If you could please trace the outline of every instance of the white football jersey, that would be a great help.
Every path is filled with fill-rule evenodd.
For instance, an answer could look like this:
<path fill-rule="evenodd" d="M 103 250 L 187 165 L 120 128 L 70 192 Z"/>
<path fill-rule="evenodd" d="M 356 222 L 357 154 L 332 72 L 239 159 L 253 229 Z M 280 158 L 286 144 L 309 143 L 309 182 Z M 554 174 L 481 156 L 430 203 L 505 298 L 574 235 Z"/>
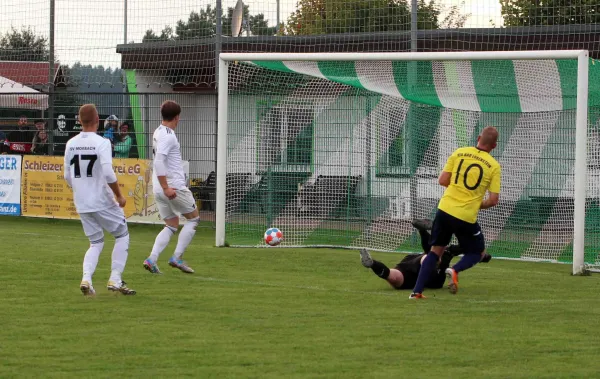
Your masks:
<path fill-rule="evenodd" d="M 174 132 L 172 129 L 161 124 L 155 131 L 153 135 L 153 158 L 158 154 L 164 154 L 167 158 L 166 166 L 167 170 L 166 178 L 169 187 L 176 189 L 181 189 L 186 188 L 186 181 L 182 163 L 182 159 L 180 149 L 180 145 Z M 156 173 L 156 168 L 153 171 L 153 189 L 155 193 L 161 193 L 162 189 L 158 180 Z"/>
<path fill-rule="evenodd" d="M 65 166 L 65 170 L 70 170 L 70 175 L 74 197 L 74 203 L 78 213 L 84 213 L 95 212 L 107 209 L 115 206 L 116 202 L 114 195 L 107 183 L 106 178 L 101 165 L 108 164 L 112 165 L 112 154 L 110 141 L 92 132 L 82 132 L 69 140 L 66 145 L 64 162 Z"/>

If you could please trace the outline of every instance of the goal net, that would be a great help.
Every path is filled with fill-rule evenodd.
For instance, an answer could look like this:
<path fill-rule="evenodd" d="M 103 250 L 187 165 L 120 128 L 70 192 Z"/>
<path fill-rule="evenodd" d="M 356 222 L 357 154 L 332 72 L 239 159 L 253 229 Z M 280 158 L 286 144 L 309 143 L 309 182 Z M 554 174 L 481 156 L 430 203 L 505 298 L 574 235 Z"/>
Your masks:
<path fill-rule="evenodd" d="M 499 206 L 480 212 L 479 220 L 485 235 L 488 251 L 495 257 L 572 262 L 574 244 L 576 133 L 578 59 L 441 60 L 418 61 L 372 60 L 261 60 L 228 62 L 227 91 L 220 87 L 220 114 L 227 116 L 226 163 L 218 162 L 225 171 L 224 241 L 231 246 L 265 246 L 261 236 L 269 226 L 283 230 L 285 240 L 281 246 L 369 248 L 374 250 L 408 252 L 421 251 L 419 234 L 410 223 L 414 219 L 432 218 L 444 189 L 436 181 L 448 156 L 458 147 L 474 145 L 481 128 L 491 125 L 499 129 L 498 147 L 491 153 L 502 165 L 502 187 Z M 600 65 L 589 63 L 589 110 L 588 114 L 585 200 L 585 262 L 589 265 L 599 264 L 600 240 L 600 91 Z"/>

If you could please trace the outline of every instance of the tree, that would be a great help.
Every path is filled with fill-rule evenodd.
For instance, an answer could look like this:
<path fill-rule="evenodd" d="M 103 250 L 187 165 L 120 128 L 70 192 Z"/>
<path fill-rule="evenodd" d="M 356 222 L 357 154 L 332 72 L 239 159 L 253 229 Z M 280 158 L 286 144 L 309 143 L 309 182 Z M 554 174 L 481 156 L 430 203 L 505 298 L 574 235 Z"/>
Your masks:
<path fill-rule="evenodd" d="M 57 111 L 64 113 L 77 113 L 80 105 L 87 103 L 94 103 L 100 109 L 119 109 L 122 105 L 122 96 L 115 95 L 115 93 L 123 94 L 123 82 L 121 69 L 104 68 L 102 65 L 94 66 L 77 61 L 70 66 L 63 65 L 62 68 L 66 81 L 66 88 L 60 90 L 55 92 L 54 104 Z"/>
<path fill-rule="evenodd" d="M 278 26 L 271 26 L 273 27 L 268 26 L 268 20 L 266 20 L 263 13 L 255 15 L 251 15 L 248 19 L 251 32 L 254 35 L 265 35 L 269 36 L 275 35 L 278 31 Z"/>
<path fill-rule="evenodd" d="M 29 27 L 27 28 L 23 27 L 20 31 L 14 28 L 10 31 L 3 35 L 0 35 L 0 60 L 25 61 L 49 61 L 49 51 L 47 39 L 41 36 L 36 35 Z"/>
<path fill-rule="evenodd" d="M 446 11 L 446 15 L 444 17 L 440 22 L 438 19 L 438 23 L 439 28 L 444 29 L 463 28 L 471 14 L 461 14 L 460 9 L 464 4 L 464 2 L 459 6 L 455 5 L 447 8 L 446 9 L 442 8 Z"/>
<path fill-rule="evenodd" d="M 166 27 L 162 30 L 160 35 L 158 36 L 154 33 L 152 29 L 147 30 L 143 38 L 144 43 L 145 42 L 154 41 L 165 40 L 169 40 L 173 38 L 173 29 L 169 26 L 164 26 Z"/>
<path fill-rule="evenodd" d="M 216 34 L 216 10 L 211 7 L 211 5 L 207 5 L 206 9 L 202 9 L 199 13 L 195 12 L 191 12 L 187 22 L 180 20 L 176 23 L 174 39 L 185 39 L 205 37 L 209 37 Z"/>
<path fill-rule="evenodd" d="M 110 67 L 105 68 L 103 65 L 92 66 L 91 64 L 83 64 L 77 60 L 71 67 L 63 66 L 63 70 L 70 80 L 71 81 L 67 84 L 72 87 L 79 87 L 80 92 L 92 91 L 93 92 L 121 92 L 123 82 L 121 69 L 117 68 L 113 69 Z"/>
<path fill-rule="evenodd" d="M 597 0 L 577 0 L 573 1 L 555 0 L 500 0 L 501 6 L 501 12 L 505 26 L 540 26 L 557 25 L 580 24 L 593 24 L 600 23 L 600 2 Z"/>
<path fill-rule="evenodd" d="M 296 35 L 304 35 L 346 33 L 381 32 L 411 30 L 411 17 L 410 0 L 298 0 L 297 8 L 288 19 L 286 29 L 287 34 Z M 459 5 L 446 7 L 433 0 L 419 0 L 417 9 L 418 29 L 437 29 L 441 27 L 462 27 L 470 15 L 461 15 Z M 445 14 L 444 20 L 440 20 L 440 14 Z"/>
<path fill-rule="evenodd" d="M 205 8 L 200 10 L 200 12 L 191 12 L 187 21 L 181 20 L 177 22 L 174 30 L 171 26 L 166 26 L 158 36 L 153 30 L 147 30 L 143 38 L 143 42 L 147 42 L 165 40 L 180 40 L 194 38 L 210 37 L 216 35 L 216 9 L 209 5 Z M 273 35 L 277 32 L 277 27 L 269 27 L 268 22 L 265 18 L 264 14 L 250 15 L 248 6 L 244 4 L 243 11 L 243 19 L 249 22 L 242 26 L 242 30 L 240 34 L 247 32 L 248 28 L 253 35 Z M 231 36 L 232 20 L 234 9 L 230 6 L 222 17 L 222 35 Z"/>
<path fill-rule="evenodd" d="M 463 1 L 458 5 L 446 6 L 436 2 L 436 0 L 431 0 L 427 2 L 424 0 L 419 0 L 417 8 L 418 29 L 448 29 L 465 27 L 464 26 L 471 14 L 461 14 L 461 7 L 465 6 Z"/>

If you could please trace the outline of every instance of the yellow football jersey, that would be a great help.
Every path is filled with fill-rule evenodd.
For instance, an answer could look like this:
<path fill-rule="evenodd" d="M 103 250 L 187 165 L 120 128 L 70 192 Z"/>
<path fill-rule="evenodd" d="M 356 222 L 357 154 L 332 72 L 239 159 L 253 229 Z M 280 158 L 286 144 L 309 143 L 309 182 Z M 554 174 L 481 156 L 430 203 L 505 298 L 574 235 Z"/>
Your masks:
<path fill-rule="evenodd" d="M 487 191 L 499 194 L 501 183 L 501 170 L 500 165 L 489 153 L 474 147 L 464 147 L 456 150 L 448 159 L 443 170 L 452 174 L 450 184 L 446 189 L 437 208 L 457 218 L 470 223 L 475 223 L 483 199 Z"/>

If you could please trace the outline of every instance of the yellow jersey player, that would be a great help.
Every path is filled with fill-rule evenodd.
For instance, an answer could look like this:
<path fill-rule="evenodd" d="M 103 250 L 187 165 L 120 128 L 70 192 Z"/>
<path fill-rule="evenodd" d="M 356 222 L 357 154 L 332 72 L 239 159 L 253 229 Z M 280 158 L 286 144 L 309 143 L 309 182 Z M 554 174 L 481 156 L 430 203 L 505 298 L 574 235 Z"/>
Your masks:
<path fill-rule="evenodd" d="M 480 261 L 485 248 L 485 243 L 483 234 L 477 220 L 479 210 L 493 207 L 498 204 L 501 178 L 501 169 L 499 163 L 489 154 L 497 146 L 498 132 L 495 127 L 485 127 L 478 138 L 476 147 L 466 147 L 457 149 L 448 159 L 444 168 L 439 177 L 439 184 L 447 188 L 439 203 L 432 228 L 431 237 L 431 250 L 422 262 L 418 277 L 410 299 L 417 299 L 424 298 L 422 292 L 451 238 L 454 234 L 464 251 L 463 258 L 451 268 L 446 269 L 450 292 L 454 294 L 458 291 L 458 273 L 472 267 Z M 490 195 L 485 198 L 487 191 Z"/>

